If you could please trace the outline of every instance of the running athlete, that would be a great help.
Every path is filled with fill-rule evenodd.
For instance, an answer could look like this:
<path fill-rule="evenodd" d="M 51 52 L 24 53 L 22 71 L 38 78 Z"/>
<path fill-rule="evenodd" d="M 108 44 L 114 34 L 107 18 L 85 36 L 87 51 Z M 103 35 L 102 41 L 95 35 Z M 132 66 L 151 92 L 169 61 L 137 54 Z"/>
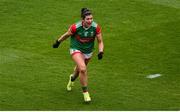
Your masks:
<path fill-rule="evenodd" d="M 61 43 L 62 42 L 69 37 L 71 37 L 70 40 L 70 53 L 72 57 L 72 58 L 76 65 L 74 68 L 74 73 L 70 75 L 68 84 L 67 85 L 67 90 L 70 91 L 72 90 L 72 86 L 74 85 L 74 82 L 79 75 L 80 81 L 80 85 L 81 83 L 84 99 L 85 102 L 90 102 L 91 100 L 91 98 L 88 91 L 88 80 L 87 69 L 87 65 L 92 56 L 94 47 L 94 41 L 96 37 L 98 44 L 99 51 L 98 56 L 98 58 L 99 60 L 103 58 L 103 54 L 104 46 L 102 38 L 101 29 L 99 25 L 93 21 L 93 16 L 91 12 L 88 8 L 82 8 L 81 11 L 81 17 L 82 19 L 78 22 L 76 23 L 71 25 L 67 32 L 62 35 L 59 39 L 57 39 L 53 45 L 53 48 L 58 48 L 58 47 Z"/>

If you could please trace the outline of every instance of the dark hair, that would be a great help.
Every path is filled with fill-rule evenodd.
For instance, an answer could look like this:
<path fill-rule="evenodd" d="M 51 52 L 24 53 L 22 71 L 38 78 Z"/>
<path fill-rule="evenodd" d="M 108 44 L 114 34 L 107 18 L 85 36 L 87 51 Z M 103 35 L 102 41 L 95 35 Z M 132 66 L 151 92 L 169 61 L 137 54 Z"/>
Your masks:
<path fill-rule="evenodd" d="M 82 8 L 81 11 L 81 18 L 83 19 L 87 16 L 92 14 L 91 11 L 87 8 Z"/>

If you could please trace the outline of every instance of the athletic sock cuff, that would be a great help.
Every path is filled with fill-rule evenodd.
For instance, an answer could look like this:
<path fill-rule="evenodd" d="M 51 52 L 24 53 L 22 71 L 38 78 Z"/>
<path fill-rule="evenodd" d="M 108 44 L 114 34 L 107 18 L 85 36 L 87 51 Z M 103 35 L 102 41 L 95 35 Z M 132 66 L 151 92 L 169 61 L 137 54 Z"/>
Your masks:
<path fill-rule="evenodd" d="M 83 92 L 87 92 L 88 90 L 87 86 L 83 86 L 82 88 Z"/>

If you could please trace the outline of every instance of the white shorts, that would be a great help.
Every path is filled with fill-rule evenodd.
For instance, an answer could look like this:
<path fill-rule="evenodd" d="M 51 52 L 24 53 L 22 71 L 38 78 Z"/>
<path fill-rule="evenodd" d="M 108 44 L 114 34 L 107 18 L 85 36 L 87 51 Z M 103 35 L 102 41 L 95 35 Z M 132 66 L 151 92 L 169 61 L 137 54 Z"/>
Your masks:
<path fill-rule="evenodd" d="M 93 52 L 86 54 L 82 53 L 80 50 L 74 49 L 70 49 L 70 53 L 73 57 L 74 54 L 79 53 L 83 54 L 84 58 L 86 59 L 90 59 L 92 57 L 93 53 Z"/>

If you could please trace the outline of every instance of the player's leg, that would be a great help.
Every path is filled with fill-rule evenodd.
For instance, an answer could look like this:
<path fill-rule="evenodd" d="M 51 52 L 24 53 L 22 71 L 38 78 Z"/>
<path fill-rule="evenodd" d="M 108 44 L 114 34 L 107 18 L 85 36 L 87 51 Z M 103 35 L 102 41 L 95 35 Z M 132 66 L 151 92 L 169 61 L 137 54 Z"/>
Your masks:
<path fill-rule="evenodd" d="M 80 81 L 82 88 L 85 102 L 86 101 L 87 102 L 91 101 L 91 99 L 89 95 L 87 87 L 88 83 L 87 73 L 87 69 L 84 57 L 81 53 L 77 53 L 74 55 L 72 55 L 72 58 L 76 64 L 78 68 L 79 73 Z"/>
<path fill-rule="evenodd" d="M 84 57 L 81 53 L 76 53 L 78 54 L 72 55 L 72 58 L 76 64 L 78 68 L 80 78 L 80 82 L 82 86 L 87 86 L 87 71 Z"/>
<path fill-rule="evenodd" d="M 70 91 L 72 90 L 72 86 L 74 86 L 74 82 L 75 80 L 79 75 L 79 69 L 77 64 L 76 62 L 76 66 L 74 68 L 74 73 L 70 75 L 68 84 L 67 85 L 67 90 Z M 81 58 L 81 59 L 83 62 L 84 64 L 84 58 L 82 54 L 81 52 L 76 50 L 76 52 L 74 52 L 71 54 L 73 58 L 73 54 L 74 55 L 78 53 L 80 54 L 78 55 L 82 55 Z M 83 79 L 84 81 L 84 77 L 82 77 L 84 76 L 80 77 L 80 78 L 81 83 Z M 87 63 L 86 61 L 85 64 Z M 86 78 L 86 77 L 85 76 L 85 78 Z M 83 86 L 83 88 L 84 88 L 84 87 Z"/>
<path fill-rule="evenodd" d="M 82 86 L 83 91 L 84 101 L 86 102 L 90 102 L 91 100 L 91 98 L 89 94 L 87 86 L 83 87 Z M 86 59 L 85 60 L 85 61 L 86 67 L 89 62 L 90 58 Z M 87 78 L 88 80 L 88 75 Z"/>
<path fill-rule="evenodd" d="M 72 82 L 76 80 L 78 78 L 79 74 L 78 68 L 77 65 L 74 67 L 74 71 L 72 75 L 71 73 L 71 80 Z M 85 62 L 86 66 L 87 66 L 90 60 L 90 58 L 86 58 L 88 59 L 85 59 Z"/>
<path fill-rule="evenodd" d="M 74 86 L 74 82 L 75 80 L 79 75 L 79 73 L 77 65 L 74 67 L 74 71 L 73 74 L 70 74 L 69 79 L 67 86 L 67 90 L 70 91 L 72 90 L 72 86 Z M 78 50 L 74 49 L 70 49 L 70 53 L 72 56 L 77 53 L 82 53 Z"/>
<path fill-rule="evenodd" d="M 78 68 L 77 65 L 74 67 L 74 71 L 72 75 L 71 73 L 71 81 L 74 81 L 78 78 L 79 74 Z M 90 58 L 86 59 L 85 60 L 85 61 L 86 67 L 89 62 Z"/>
<path fill-rule="evenodd" d="M 75 81 L 79 75 L 79 73 L 77 65 L 74 67 L 74 71 L 72 75 L 71 73 L 71 81 Z"/>
<path fill-rule="evenodd" d="M 73 74 L 70 75 L 68 84 L 67 85 L 67 90 L 70 91 L 72 90 L 72 86 L 74 86 L 74 81 L 78 78 L 79 74 L 79 71 L 77 65 L 74 67 L 74 71 Z M 89 63 L 90 58 L 89 59 L 85 59 L 85 63 L 87 67 L 88 61 Z"/>

